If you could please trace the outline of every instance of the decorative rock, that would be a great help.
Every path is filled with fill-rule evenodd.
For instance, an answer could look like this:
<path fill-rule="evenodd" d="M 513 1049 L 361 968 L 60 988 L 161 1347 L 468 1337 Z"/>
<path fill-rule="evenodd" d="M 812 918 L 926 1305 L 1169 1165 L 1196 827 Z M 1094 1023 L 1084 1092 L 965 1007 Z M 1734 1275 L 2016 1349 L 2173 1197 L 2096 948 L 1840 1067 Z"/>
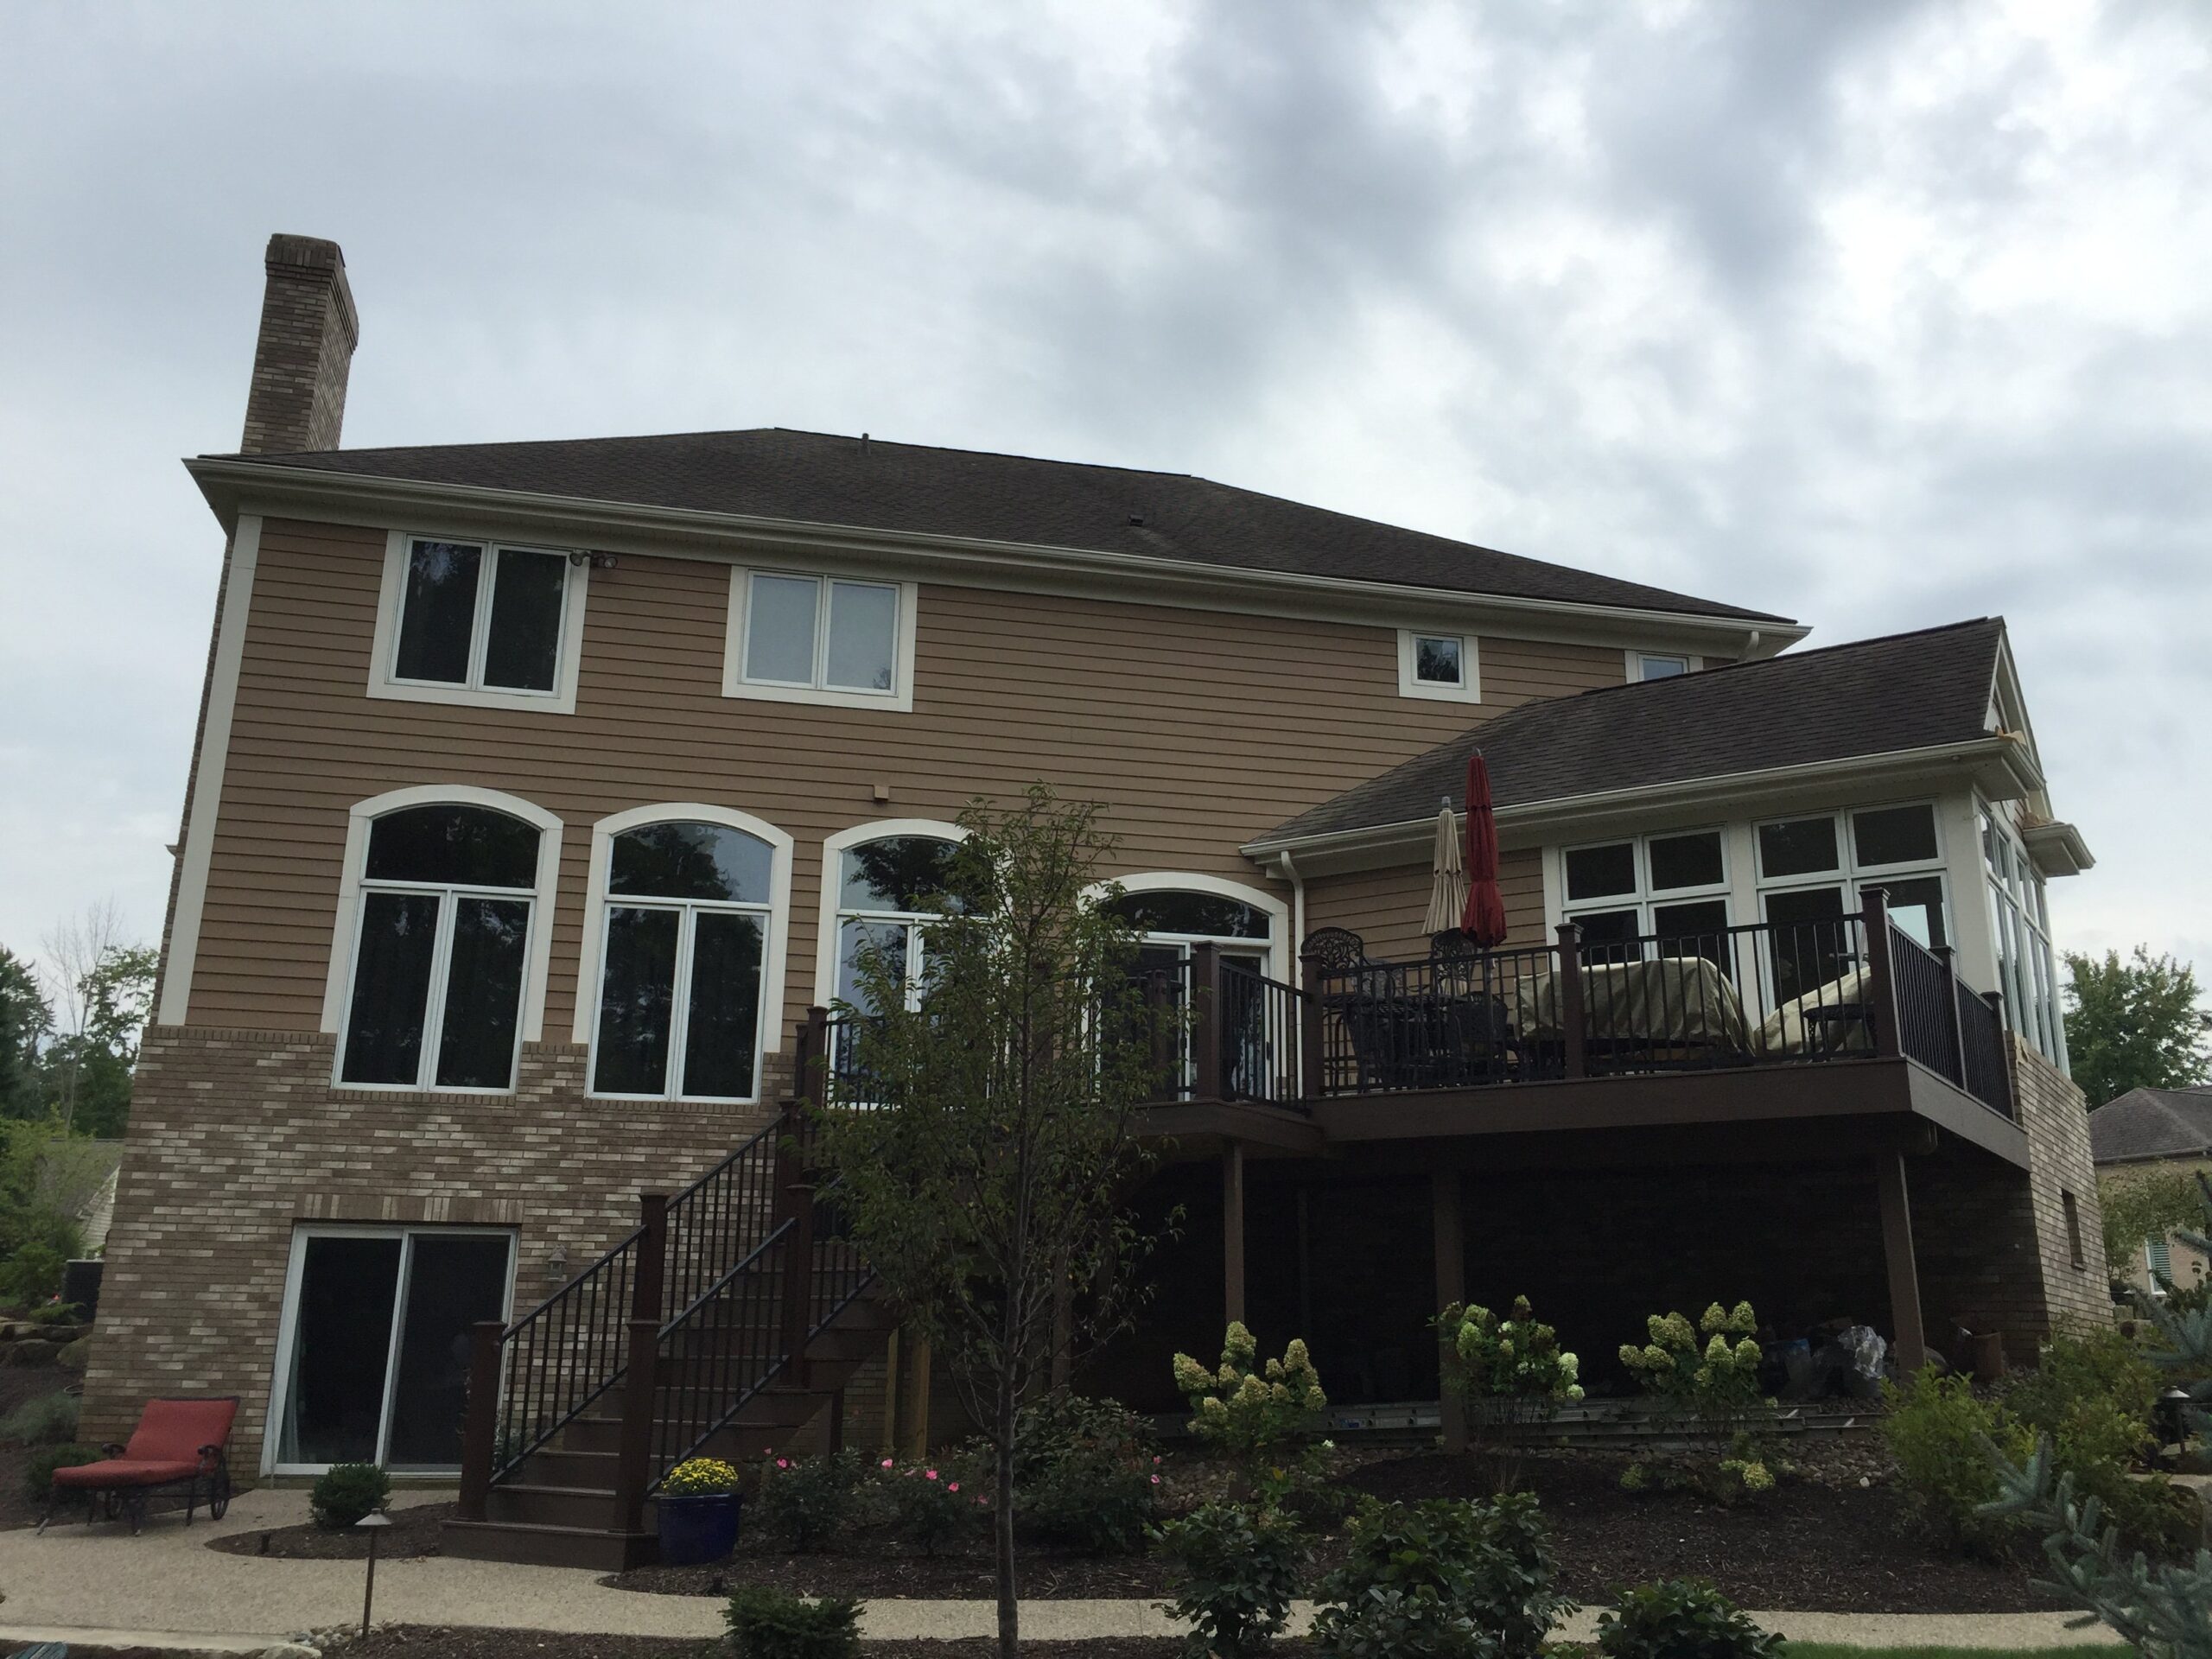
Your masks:
<path fill-rule="evenodd" d="M 62 1368 L 80 1370 L 85 1370 L 91 1356 L 92 1338 L 89 1334 L 63 1346 L 55 1356 L 56 1363 Z"/>
<path fill-rule="evenodd" d="M 0 1362 L 17 1368 L 42 1368 L 52 1364 L 60 1350 L 58 1344 L 40 1341 L 23 1340 L 16 1342 L 7 1350 L 4 1359 Z"/>
<path fill-rule="evenodd" d="M 261 1650 L 256 1659 L 321 1659 L 321 1650 L 317 1647 L 296 1642 L 283 1642 Z"/>

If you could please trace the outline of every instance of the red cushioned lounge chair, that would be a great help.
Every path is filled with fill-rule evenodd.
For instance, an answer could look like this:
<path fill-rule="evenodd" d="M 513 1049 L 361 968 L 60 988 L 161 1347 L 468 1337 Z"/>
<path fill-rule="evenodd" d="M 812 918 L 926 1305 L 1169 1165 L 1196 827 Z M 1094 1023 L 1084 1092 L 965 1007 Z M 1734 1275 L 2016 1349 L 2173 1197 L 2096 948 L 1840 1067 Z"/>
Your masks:
<path fill-rule="evenodd" d="M 222 1518 L 233 1490 L 226 1455 L 227 1441 L 238 1406 L 238 1396 L 157 1398 L 147 1404 L 127 1446 L 108 1445 L 104 1460 L 54 1470 L 48 1510 L 39 1526 L 42 1532 L 64 1491 L 83 1492 L 88 1505 L 88 1522 L 104 1503 L 108 1518 L 127 1514 L 135 1535 L 145 1519 L 148 1494 L 158 1488 L 177 1484 L 187 1486 L 187 1525 L 203 1498 L 212 1518 Z"/>

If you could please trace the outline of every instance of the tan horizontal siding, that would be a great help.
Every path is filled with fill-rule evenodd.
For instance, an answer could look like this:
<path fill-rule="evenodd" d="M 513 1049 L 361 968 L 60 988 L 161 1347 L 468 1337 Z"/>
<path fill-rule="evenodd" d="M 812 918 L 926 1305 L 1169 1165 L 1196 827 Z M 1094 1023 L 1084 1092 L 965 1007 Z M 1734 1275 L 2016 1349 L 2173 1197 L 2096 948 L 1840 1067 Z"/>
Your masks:
<path fill-rule="evenodd" d="M 1388 868 L 1309 879 L 1306 887 L 1306 927 L 1344 927 L 1361 936 L 1368 956 L 1386 961 L 1427 956 L 1431 940 L 1422 927 L 1432 889 L 1431 865 L 1425 861 Z M 1500 855 L 1500 887 L 1507 913 L 1509 946 L 1529 946 L 1546 942 L 1541 851 L 1529 849 L 1506 851 Z"/>
<path fill-rule="evenodd" d="M 196 1025 L 309 1031 L 319 1022 L 348 807 L 392 788 L 455 781 L 512 792 L 551 810 L 565 825 L 544 1029 L 560 1041 L 571 1024 L 591 823 L 613 812 L 658 801 L 698 800 L 757 813 L 796 839 L 786 1017 L 796 1017 L 812 992 L 820 842 L 830 832 L 880 817 L 951 818 L 973 795 L 1010 796 L 1035 779 L 1109 804 L 1121 872 L 1189 869 L 1268 887 L 1237 845 L 1347 787 L 1517 702 L 1619 680 L 1618 651 L 1514 640 L 1481 641 L 1482 705 L 1402 699 L 1391 629 L 926 585 L 919 590 L 913 712 L 902 714 L 727 698 L 721 692 L 728 575 L 715 563 L 631 556 L 591 576 L 575 713 L 567 715 L 370 698 L 365 695 L 385 540 L 383 531 L 274 522 L 264 527 L 189 1015 Z"/>

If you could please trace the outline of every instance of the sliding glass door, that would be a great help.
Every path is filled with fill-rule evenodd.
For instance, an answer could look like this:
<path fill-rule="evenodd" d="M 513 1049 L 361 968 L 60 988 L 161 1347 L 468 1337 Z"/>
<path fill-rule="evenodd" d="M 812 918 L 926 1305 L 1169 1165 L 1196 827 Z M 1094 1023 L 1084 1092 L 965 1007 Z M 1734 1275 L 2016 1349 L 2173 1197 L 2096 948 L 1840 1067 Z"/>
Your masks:
<path fill-rule="evenodd" d="M 340 1462 L 365 1462 L 418 1472 L 458 1469 L 472 1326 L 476 1321 L 509 1318 L 514 1236 L 505 1230 L 342 1226 L 301 1228 L 294 1237 L 281 1330 L 270 1465 L 276 1472 L 311 1472 Z"/>

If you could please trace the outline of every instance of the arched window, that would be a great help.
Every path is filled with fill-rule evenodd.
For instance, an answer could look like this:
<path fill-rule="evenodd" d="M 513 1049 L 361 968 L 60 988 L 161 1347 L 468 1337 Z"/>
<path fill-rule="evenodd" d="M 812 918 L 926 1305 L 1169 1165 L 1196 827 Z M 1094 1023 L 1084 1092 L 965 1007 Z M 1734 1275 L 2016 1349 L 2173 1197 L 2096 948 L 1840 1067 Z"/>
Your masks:
<path fill-rule="evenodd" d="M 931 834 L 902 834 L 879 836 L 843 848 L 836 855 L 836 995 L 856 1006 L 866 1007 L 865 988 L 859 981 L 858 966 L 865 952 L 872 949 L 903 965 L 903 980 L 912 995 L 921 982 L 931 906 L 945 893 L 958 839 Z"/>
<path fill-rule="evenodd" d="M 783 878 L 779 867 L 789 849 L 728 822 L 671 817 L 623 827 L 607 837 L 592 1088 L 596 1095 L 741 1101 L 757 1098 L 763 1030 L 779 1019 L 770 961 L 774 953 Z"/>
<path fill-rule="evenodd" d="M 1148 885 L 1152 880 L 1168 881 L 1177 878 L 1135 878 L 1111 909 L 1142 932 L 1144 940 L 1141 958 L 1143 968 L 1179 970 L 1197 944 L 1215 944 L 1224 958 L 1239 961 L 1260 972 L 1274 974 L 1281 904 L 1255 893 L 1248 897 L 1212 888 Z"/>
<path fill-rule="evenodd" d="M 531 977 L 531 933 L 541 871 L 541 828 L 508 812 L 481 805 L 442 801 L 395 808 L 370 819 L 355 899 L 357 918 L 338 1080 L 350 1086 L 510 1090 L 524 1023 L 524 991 Z"/>

